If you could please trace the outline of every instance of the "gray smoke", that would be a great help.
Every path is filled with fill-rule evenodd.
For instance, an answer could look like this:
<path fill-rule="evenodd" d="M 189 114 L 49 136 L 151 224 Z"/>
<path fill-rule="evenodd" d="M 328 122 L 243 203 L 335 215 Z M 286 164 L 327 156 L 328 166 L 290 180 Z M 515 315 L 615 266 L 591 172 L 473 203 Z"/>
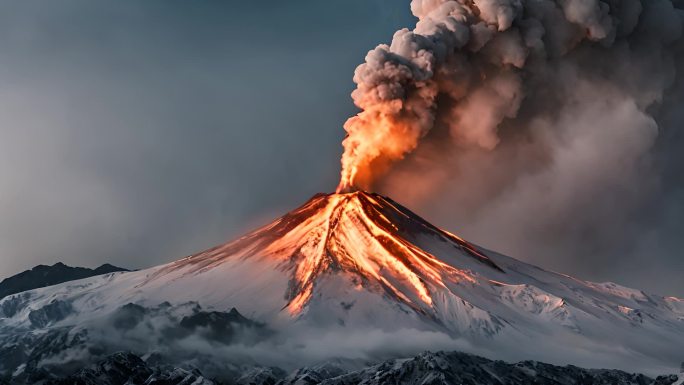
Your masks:
<path fill-rule="evenodd" d="M 663 193 L 664 168 L 653 155 L 662 131 L 677 130 L 680 120 L 672 115 L 678 108 L 677 75 L 684 14 L 677 1 L 603 0 L 413 0 L 410 7 L 418 20 L 414 30 L 402 29 L 395 34 L 391 44 L 377 46 L 356 70 L 353 98 L 362 111 L 344 125 L 350 136 L 345 141 L 342 177 L 398 198 L 440 224 L 458 231 L 469 239 L 529 261 L 563 271 L 588 270 L 587 279 L 599 278 L 608 268 L 618 280 L 622 275 L 617 267 L 631 270 L 655 251 L 653 235 L 643 232 L 650 227 L 642 221 L 653 220 L 654 203 Z M 358 145 L 371 137 L 373 145 Z M 661 213 L 674 208 L 656 207 Z"/>

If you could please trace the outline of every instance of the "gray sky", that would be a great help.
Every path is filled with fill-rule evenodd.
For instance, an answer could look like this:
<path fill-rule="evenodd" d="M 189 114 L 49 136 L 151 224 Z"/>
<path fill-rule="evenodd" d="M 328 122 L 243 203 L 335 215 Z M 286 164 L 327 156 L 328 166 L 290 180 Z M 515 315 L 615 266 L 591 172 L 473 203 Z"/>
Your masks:
<path fill-rule="evenodd" d="M 253 2 L 197 1 L 65 1 L 55 2 L 9 1 L 0 3 L 0 247 L 0 276 L 6 276 L 40 263 L 62 262 L 90 267 L 105 262 L 136 268 L 168 261 L 224 241 L 295 206 L 317 192 L 333 190 L 337 182 L 342 122 L 355 110 L 349 97 L 353 69 L 373 44 L 390 38 L 394 30 L 411 21 L 407 7 L 388 7 L 389 1 L 311 1 L 290 4 L 277 1 Z"/>
<path fill-rule="evenodd" d="M 93 267 L 106 262 L 130 268 L 141 268 L 176 259 L 230 239 L 297 206 L 318 191 L 332 191 L 338 182 L 343 121 L 356 112 L 350 98 L 353 71 L 371 47 L 390 40 L 394 30 L 414 24 L 407 2 L 388 0 L 267 1 L 257 2 L 211 1 L 45 1 L 0 1 L 0 278 L 37 265 L 58 262 Z M 680 130 L 669 130 L 654 149 L 666 182 L 635 227 L 648 230 L 646 242 L 633 242 L 632 234 L 609 242 L 633 246 L 637 253 L 603 247 L 593 258 L 605 266 L 614 264 L 620 268 L 595 268 L 593 261 L 530 257 L 526 260 L 584 278 L 615 281 L 653 291 L 684 295 L 682 250 L 681 235 L 682 214 L 681 155 L 676 153 L 684 141 Z M 433 207 L 424 207 L 426 216 L 446 226 L 468 226 L 436 215 Z M 481 245 L 495 244 L 505 254 L 507 244 L 491 241 L 473 231 Z M 669 116 L 675 126 L 681 116 Z"/>

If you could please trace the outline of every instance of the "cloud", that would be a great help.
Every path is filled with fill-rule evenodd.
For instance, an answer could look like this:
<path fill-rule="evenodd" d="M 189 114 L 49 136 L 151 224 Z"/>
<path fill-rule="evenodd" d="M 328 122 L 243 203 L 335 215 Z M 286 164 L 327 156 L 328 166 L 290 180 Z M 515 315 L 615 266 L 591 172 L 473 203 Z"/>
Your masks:
<path fill-rule="evenodd" d="M 415 1 L 411 9 L 419 19 L 414 29 L 399 30 L 390 45 L 379 45 L 376 51 L 385 52 L 358 67 L 354 98 L 362 112 L 348 122 L 342 180 L 353 180 L 358 174 L 359 186 L 378 190 L 403 202 L 431 220 L 483 245 L 536 264 L 591 279 L 613 279 L 659 291 L 681 293 L 682 285 L 652 282 L 634 271 L 652 257 L 648 249 L 653 243 L 670 242 L 669 248 L 660 248 L 660 264 L 682 265 L 676 256 L 678 248 L 662 235 L 643 236 L 667 225 L 665 219 L 653 220 L 653 209 L 675 222 L 676 206 L 669 204 L 682 196 L 676 182 L 666 176 L 669 168 L 680 160 L 672 146 L 663 146 L 662 132 L 680 132 L 681 119 L 672 117 L 681 95 L 677 69 L 681 67 L 683 12 L 671 1 L 497 1 Z M 369 136 L 383 142 L 379 145 L 359 146 Z M 384 122 L 395 122 L 396 131 L 387 129 L 371 114 Z M 387 72 L 396 68 L 406 68 L 401 76 Z M 670 151 L 665 162 L 662 151 Z"/>

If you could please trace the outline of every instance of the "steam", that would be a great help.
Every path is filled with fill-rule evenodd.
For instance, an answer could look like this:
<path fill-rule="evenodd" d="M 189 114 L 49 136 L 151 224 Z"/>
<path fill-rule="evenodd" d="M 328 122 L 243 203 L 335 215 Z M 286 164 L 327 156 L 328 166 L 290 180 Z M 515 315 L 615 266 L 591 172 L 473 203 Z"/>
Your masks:
<path fill-rule="evenodd" d="M 235 333 L 230 340 L 218 339 L 210 335 L 211 327 L 192 330 L 179 328 L 179 316 L 200 309 L 197 304 L 188 303 L 170 307 L 144 308 L 136 305 L 124 307 L 107 318 L 73 328 L 50 329 L 36 341 L 29 333 L 12 342 L 29 345 L 31 351 L 28 366 L 41 368 L 55 375 L 64 376 L 118 351 L 131 351 L 149 361 L 189 368 L 199 368 L 204 375 L 219 378 L 229 383 L 251 368 L 279 368 L 285 372 L 330 361 L 345 362 L 344 366 L 352 365 L 358 369 L 389 359 L 412 357 L 424 351 L 459 351 L 512 362 L 530 359 L 560 365 L 572 364 L 590 368 L 605 367 L 644 372 L 653 375 L 671 372 L 680 352 L 675 348 L 664 358 L 655 353 L 649 356 L 635 355 L 630 348 L 632 343 L 646 345 L 641 336 L 633 333 L 616 338 L 614 345 L 598 344 L 586 336 L 580 336 L 571 330 L 557 329 L 554 335 L 561 343 L 551 345 L 541 344 L 526 352 L 513 348 L 525 343 L 528 336 L 503 335 L 495 339 L 473 336 L 467 339 L 436 331 L 402 328 L 387 330 L 375 328 L 303 324 L 289 326 L 278 333 L 266 336 L 255 335 L 248 327 L 232 324 Z M 5 353 L 10 358 L 15 353 L 15 345 L 5 344 L 9 347 Z M 20 367 L 3 368 L 9 373 L 19 373 L 24 369 Z M 583 348 L 577 348 L 576 338 L 587 338 Z M 39 349 L 49 342 L 54 349 Z M 8 335 L 0 338 L 11 339 Z M 10 366 L 15 361 L 8 360 Z"/>
<path fill-rule="evenodd" d="M 558 111 L 571 109 L 572 98 L 564 94 L 562 75 L 590 82 L 600 81 L 597 87 L 617 92 L 646 116 L 648 108 L 661 99 L 674 71 L 669 52 L 682 33 L 682 12 L 668 0 L 412 0 L 411 9 L 418 20 L 414 30 L 402 29 L 394 34 L 391 44 L 381 44 L 369 52 L 364 63 L 357 67 L 353 78 L 358 87 L 352 93 L 353 102 L 362 110 L 344 124 L 348 137 L 343 141 L 342 172 L 338 191 L 374 187 L 395 163 L 420 148 L 427 141 L 440 143 L 437 155 L 435 146 L 429 145 L 431 153 L 419 157 L 432 159 L 437 167 L 444 167 L 446 162 L 433 160 L 476 149 L 493 152 L 511 137 L 529 136 L 540 120 L 554 125 Z M 633 71 L 649 73 L 648 85 L 628 77 Z M 654 127 L 648 122 L 643 129 L 651 133 Z"/>

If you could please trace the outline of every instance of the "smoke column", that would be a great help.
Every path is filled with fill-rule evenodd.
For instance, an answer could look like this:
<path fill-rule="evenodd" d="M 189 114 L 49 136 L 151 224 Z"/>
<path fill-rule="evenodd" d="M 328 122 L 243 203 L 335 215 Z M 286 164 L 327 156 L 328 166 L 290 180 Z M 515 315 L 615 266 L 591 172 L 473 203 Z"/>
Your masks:
<path fill-rule="evenodd" d="M 352 94 L 353 101 L 361 111 L 345 123 L 344 128 L 348 134 L 343 142 L 342 171 L 338 191 L 372 187 L 375 181 L 389 170 L 392 164 L 418 148 L 424 138 L 437 128 L 452 145 L 451 151 L 475 147 L 487 150 L 494 150 L 501 143 L 500 126 L 507 121 L 530 124 L 536 119 L 550 116 L 569 100 L 562 100 L 551 77 L 572 75 L 574 63 L 583 60 L 596 67 L 595 75 L 616 93 L 626 93 L 636 109 L 642 112 L 659 99 L 672 71 L 663 55 L 665 49 L 680 38 L 682 27 L 682 13 L 668 0 L 412 0 L 410 9 L 419 20 L 413 30 L 403 29 L 396 32 L 390 44 L 381 44 L 367 54 L 364 63 L 357 67 L 353 77 L 357 87 Z M 629 60 L 642 61 L 644 70 L 661 70 L 637 96 L 629 95 L 643 85 L 633 79 L 619 78 L 620 74 L 612 74 L 632 65 Z M 530 106 L 529 96 L 544 93 L 550 99 L 536 106 Z M 616 64 L 617 68 L 598 68 L 609 63 Z M 614 55 L 606 62 L 599 56 Z M 529 127 L 518 127 L 524 132 Z M 598 51 L 596 58 L 591 51 Z"/>
<path fill-rule="evenodd" d="M 383 43 L 370 51 L 353 76 L 357 86 L 351 96 L 361 112 L 347 121 L 339 191 L 371 189 L 397 198 L 438 224 L 452 229 L 468 239 L 532 263 L 591 279 L 611 279 L 629 285 L 679 295 L 683 289 L 674 272 L 682 266 L 680 224 L 684 217 L 681 175 L 682 99 L 684 84 L 677 71 L 684 66 L 682 37 L 684 1 L 672 0 L 413 0 L 410 8 L 418 20 L 414 28 L 398 30 L 389 45 Z M 664 277 L 656 283 L 647 278 L 655 274 Z"/>

